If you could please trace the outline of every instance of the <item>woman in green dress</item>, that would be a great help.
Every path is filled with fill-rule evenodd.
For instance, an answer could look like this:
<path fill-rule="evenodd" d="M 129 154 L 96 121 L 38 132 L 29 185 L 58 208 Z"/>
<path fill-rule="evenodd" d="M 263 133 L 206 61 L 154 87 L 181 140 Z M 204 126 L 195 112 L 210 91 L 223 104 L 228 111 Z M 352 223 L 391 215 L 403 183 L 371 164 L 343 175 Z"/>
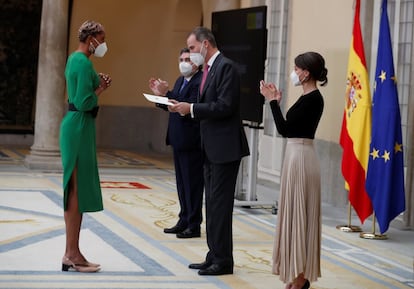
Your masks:
<path fill-rule="evenodd" d="M 66 228 L 66 245 L 65 254 L 62 260 L 62 271 L 75 270 L 81 272 L 96 272 L 100 270 L 100 265 L 88 262 L 79 250 L 79 238 L 83 212 L 94 212 L 103 210 L 103 205 L 97 164 L 95 119 L 98 108 L 98 96 L 111 85 L 111 79 L 108 75 L 96 73 L 89 58 L 92 54 L 101 58 L 106 52 L 105 34 L 104 27 L 99 23 L 92 21 L 85 21 L 79 29 L 79 48 L 69 56 L 65 71 L 66 82 L 68 94 L 69 110 L 62 121 L 60 131 L 60 145 L 63 169 L 64 209 L 64 217 Z"/>

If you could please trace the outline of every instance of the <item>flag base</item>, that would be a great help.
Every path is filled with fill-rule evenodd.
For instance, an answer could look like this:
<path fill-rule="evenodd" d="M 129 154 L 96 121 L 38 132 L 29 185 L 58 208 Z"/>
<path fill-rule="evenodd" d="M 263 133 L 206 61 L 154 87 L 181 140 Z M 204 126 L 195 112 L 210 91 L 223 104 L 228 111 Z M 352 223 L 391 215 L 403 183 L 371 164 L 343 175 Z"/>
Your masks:
<path fill-rule="evenodd" d="M 359 226 L 349 225 L 337 225 L 336 228 L 341 231 L 344 232 L 362 232 L 362 230 Z"/>
<path fill-rule="evenodd" d="M 383 234 L 370 233 L 362 232 L 364 233 L 360 233 L 360 238 L 369 239 L 380 240 L 384 240 L 388 239 L 387 235 Z"/>

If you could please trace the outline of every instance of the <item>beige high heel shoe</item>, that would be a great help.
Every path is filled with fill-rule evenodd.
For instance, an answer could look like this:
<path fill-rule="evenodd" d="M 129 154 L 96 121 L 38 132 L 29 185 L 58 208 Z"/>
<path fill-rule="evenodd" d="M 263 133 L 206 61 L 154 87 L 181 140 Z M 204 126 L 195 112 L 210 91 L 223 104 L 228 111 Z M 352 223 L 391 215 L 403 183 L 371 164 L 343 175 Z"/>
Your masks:
<path fill-rule="evenodd" d="M 92 267 L 100 267 L 100 264 L 94 263 L 92 263 L 88 261 L 86 261 L 86 265 Z"/>
<path fill-rule="evenodd" d="M 100 267 L 100 264 L 93 263 L 86 260 L 84 263 L 79 263 L 76 265 L 80 266 L 93 267 Z"/>
<path fill-rule="evenodd" d="M 72 262 L 69 258 L 65 257 L 64 257 L 62 261 L 62 271 L 66 271 L 64 272 L 71 271 L 75 271 L 85 273 L 94 273 L 99 271 L 100 269 L 99 264 L 95 264 L 87 262 L 84 264 L 76 264 Z"/>

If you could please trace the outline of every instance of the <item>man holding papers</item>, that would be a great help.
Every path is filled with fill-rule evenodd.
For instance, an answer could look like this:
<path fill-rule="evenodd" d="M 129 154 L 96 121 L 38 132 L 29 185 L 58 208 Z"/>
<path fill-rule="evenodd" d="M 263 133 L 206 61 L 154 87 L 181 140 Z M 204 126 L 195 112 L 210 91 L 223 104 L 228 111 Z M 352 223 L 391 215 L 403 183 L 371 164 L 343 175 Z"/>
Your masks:
<path fill-rule="evenodd" d="M 214 36 L 210 30 L 204 27 L 197 27 L 192 31 L 187 39 L 187 46 L 190 50 L 193 62 L 200 61 L 199 65 L 204 62 L 204 71 L 202 81 L 200 85 L 200 95 L 197 103 L 179 102 L 173 101 L 174 105 L 169 107 L 169 111 L 174 111 L 191 117 L 200 120 L 201 141 L 205 159 L 204 170 L 207 244 L 209 250 L 203 262 L 190 264 L 189 268 L 199 270 L 198 275 L 214 275 L 233 274 L 234 261 L 233 256 L 232 221 L 235 187 L 241 158 L 250 154 L 240 114 L 240 78 L 235 64 L 229 59 L 222 55 L 218 49 Z"/>

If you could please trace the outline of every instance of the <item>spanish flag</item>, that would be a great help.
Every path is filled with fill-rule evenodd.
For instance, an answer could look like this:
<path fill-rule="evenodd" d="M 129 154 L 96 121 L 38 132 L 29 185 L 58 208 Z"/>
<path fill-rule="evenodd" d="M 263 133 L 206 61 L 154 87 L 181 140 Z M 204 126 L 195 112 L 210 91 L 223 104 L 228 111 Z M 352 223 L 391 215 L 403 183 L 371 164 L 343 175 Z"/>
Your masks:
<path fill-rule="evenodd" d="M 360 0 L 356 0 L 354 20 L 353 33 L 350 48 L 347 75 L 347 81 L 345 97 L 345 105 L 340 140 L 340 144 L 343 148 L 342 165 L 342 171 L 345 181 L 345 187 L 349 192 L 349 200 L 359 217 L 362 223 L 371 215 L 373 210 L 371 202 L 365 188 L 366 175 L 367 171 L 370 147 L 371 129 L 371 99 L 368 76 L 361 30 L 359 18 L 360 16 Z"/>

